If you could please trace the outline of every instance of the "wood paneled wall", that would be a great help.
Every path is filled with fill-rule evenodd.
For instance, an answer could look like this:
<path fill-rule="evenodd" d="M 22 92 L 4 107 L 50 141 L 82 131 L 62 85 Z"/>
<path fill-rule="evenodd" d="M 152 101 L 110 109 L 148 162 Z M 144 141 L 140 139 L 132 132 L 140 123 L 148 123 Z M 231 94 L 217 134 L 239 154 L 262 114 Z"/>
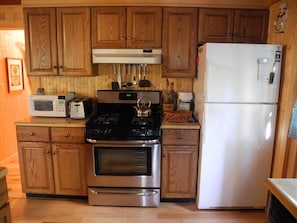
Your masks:
<path fill-rule="evenodd" d="M 10 6 L 6 5 L 4 6 L 0 6 L 0 30 L 17 29 L 23 29 L 24 24 L 23 23 L 23 10 L 21 6 L 20 5 L 16 6 Z"/>
<path fill-rule="evenodd" d="M 270 7 L 270 18 L 268 38 L 268 43 L 274 43 L 283 44 L 285 49 L 284 54 L 282 70 L 282 87 L 280 97 L 278 123 L 276 137 L 275 150 L 273 168 L 273 177 L 297 177 L 297 140 L 295 140 L 288 138 L 288 133 L 292 112 L 292 108 L 297 98 L 297 28 L 296 24 L 297 18 L 297 0 L 287 0 L 285 1 L 279 1 Z M 285 33 L 274 33 L 274 22 L 279 10 L 280 4 L 287 1 L 288 7 L 288 18 L 286 24 Z"/>
<path fill-rule="evenodd" d="M 94 97 L 96 96 L 96 90 L 100 90 L 111 89 L 111 83 L 113 80 L 113 64 L 100 64 L 98 68 L 98 75 L 90 77 L 70 77 L 56 76 L 48 77 L 44 76 L 36 77 L 30 77 L 31 89 L 33 93 L 40 87 L 44 88 L 47 92 L 51 92 L 53 87 L 57 93 L 64 93 L 73 91 L 80 95 Z M 141 89 L 162 90 L 166 90 L 166 78 L 161 78 L 161 65 L 148 65 L 146 79 L 150 80 L 151 84 L 151 88 L 139 88 L 141 87 L 129 88 L 132 89 Z M 192 78 L 169 78 L 169 83 L 173 82 L 175 91 L 192 91 Z"/>

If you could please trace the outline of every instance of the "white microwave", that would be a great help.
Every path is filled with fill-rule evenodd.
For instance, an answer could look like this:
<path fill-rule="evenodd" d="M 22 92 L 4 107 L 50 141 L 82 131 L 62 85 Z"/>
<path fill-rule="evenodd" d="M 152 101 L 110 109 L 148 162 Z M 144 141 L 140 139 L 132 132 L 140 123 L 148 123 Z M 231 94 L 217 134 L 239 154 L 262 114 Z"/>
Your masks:
<path fill-rule="evenodd" d="M 31 116 L 52 117 L 68 117 L 69 115 L 69 103 L 74 97 L 74 93 L 67 93 L 69 94 L 51 95 L 30 95 L 29 98 L 29 111 Z"/>

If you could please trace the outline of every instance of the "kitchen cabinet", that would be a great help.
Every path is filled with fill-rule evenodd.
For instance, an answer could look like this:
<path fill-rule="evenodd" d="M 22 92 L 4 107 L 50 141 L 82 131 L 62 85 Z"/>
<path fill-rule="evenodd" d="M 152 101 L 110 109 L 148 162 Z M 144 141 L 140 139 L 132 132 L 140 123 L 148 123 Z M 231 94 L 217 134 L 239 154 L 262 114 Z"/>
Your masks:
<path fill-rule="evenodd" d="M 198 8 L 163 8 L 163 25 L 162 48 L 162 77 L 182 77 L 186 78 L 195 77 L 196 73 L 197 33 Z"/>
<path fill-rule="evenodd" d="M 162 129 L 162 170 L 161 199 L 174 198 L 191 199 L 195 199 L 196 195 L 197 172 L 198 162 L 198 142 L 199 130 L 195 129 Z"/>
<path fill-rule="evenodd" d="M 95 48 L 161 48 L 161 36 L 162 14 L 162 7 L 92 7 L 92 47 Z"/>
<path fill-rule="evenodd" d="M 200 8 L 199 11 L 198 38 L 198 43 L 201 44 L 208 42 L 225 42 L 248 43 L 266 43 L 268 28 L 268 23 L 269 11 L 260 9 L 240 9 L 206 8 Z"/>
<path fill-rule="evenodd" d="M 86 196 L 87 194 L 85 164 L 84 128 L 43 127 L 17 126 L 18 149 L 19 155 L 22 184 L 23 191 L 26 193 L 41 194 Z"/>
<path fill-rule="evenodd" d="M 6 179 L 7 169 L 4 167 L 0 167 L 0 222 L 3 223 L 11 223 L 11 214 L 9 201 L 8 196 L 7 184 Z"/>
<path fill-rule="evenodd" d="M 92 71 L 91 53 L 90 22 L 90 7 L 71 7 L 65 8 L 61 8 L 24 8 L 25 39 L 26 49 L 26 56 L 28 75 L 50 75 L 73 76 L 86 76 L 91 75 Z"/>

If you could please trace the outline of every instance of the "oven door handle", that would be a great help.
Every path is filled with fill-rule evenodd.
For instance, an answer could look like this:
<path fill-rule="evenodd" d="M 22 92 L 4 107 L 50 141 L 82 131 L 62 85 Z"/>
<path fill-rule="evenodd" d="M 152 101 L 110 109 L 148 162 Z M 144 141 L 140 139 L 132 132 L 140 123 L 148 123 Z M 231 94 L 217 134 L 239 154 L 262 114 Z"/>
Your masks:
<path fill-rule="evenodd" d="M 144 191 L 138 190 L 140 191 L 132 191 L 134 190 L 130 191 L 131 190 L 115 191 L 113 190 L 112 192 L 110 189 L 110 191 L 106 189 L 107 190 L 102 191 L 98 191 L 95 189 L 88 188 L 91 193 L 99 195 L 100 194 L 116 194 L 114 195 L 121 194 L 126 194 L 142 196 L 152 196 L 158 194 L 158 191 L 156 190 L 147 190 L 147 189 Z"/>

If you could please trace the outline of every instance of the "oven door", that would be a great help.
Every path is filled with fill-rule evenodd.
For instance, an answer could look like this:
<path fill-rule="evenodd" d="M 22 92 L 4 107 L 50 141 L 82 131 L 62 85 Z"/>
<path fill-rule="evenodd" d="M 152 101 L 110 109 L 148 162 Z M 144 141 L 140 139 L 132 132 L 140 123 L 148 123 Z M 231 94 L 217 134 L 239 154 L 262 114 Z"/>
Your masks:
<path fill-rule="evenodd" d="M 108 141 L 108 143 L 97 143 L 89 147 L 87 151 L 87 181 L 89 187 L 102 187 L 106 188 L 111 187 L 132 188 L 160 188 L 160 171 L 161 149 L 160 143 L 156 143 L 141 141 L 142 142 L 132 141 L 120 141 L 120 143 L 114 141 Z"/>

